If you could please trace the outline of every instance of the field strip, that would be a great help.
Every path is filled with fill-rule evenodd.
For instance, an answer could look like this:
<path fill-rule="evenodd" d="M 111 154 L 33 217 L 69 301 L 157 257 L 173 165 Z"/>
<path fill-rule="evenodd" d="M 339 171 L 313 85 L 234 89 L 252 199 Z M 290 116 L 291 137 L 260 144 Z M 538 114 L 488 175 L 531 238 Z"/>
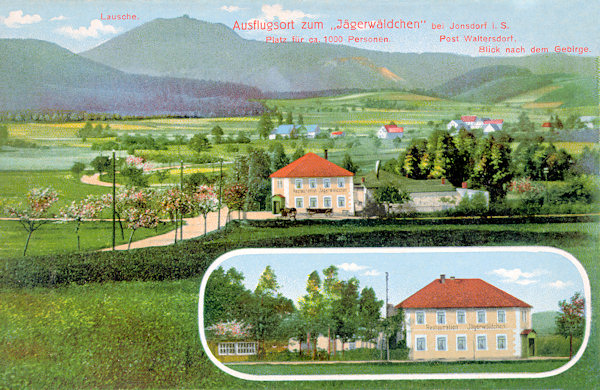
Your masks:
<path fill-rule="evenodd" d="M 250 362 L 234 362 L 222 363 L 228 366 L 239 365 L 315 365 L 338 364 L 385 364 L 389 363 L 404 364 L 417 364 L 430 363 L 422 360 L 417 361 L 411 360 L 371 360 L 349 361 L 343 361 L 330 360 L 326 361 L 278 361 Z M 491 362 L 535 361 L 552 360 L 569 360 L 569 357 L 558 357 L 546 356 L 542 357 L 521 358 L 496 360 L 488 360 Z M 462 363 L 469 362 L 474 362 L 478 363 L 482 360 L 471 360 L 467 361 L 463 360 L 452 360 L 448 359 L 441 362 L 446 363 L 451 363 L 458 362 Z M 436 363 L 441 361 L 432 361 Z"/>

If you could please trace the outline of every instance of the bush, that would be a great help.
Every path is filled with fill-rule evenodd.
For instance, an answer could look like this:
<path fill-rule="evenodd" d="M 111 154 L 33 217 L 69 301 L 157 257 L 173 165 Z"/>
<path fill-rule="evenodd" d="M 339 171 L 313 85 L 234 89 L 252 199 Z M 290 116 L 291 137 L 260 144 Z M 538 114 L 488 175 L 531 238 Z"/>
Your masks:
<path fill-rule="evenodd" d="M 538 336 L 535 341 L 536 345 L 536 356 L 543 356 L 562 357 L 569 356 L 569 339 L 558 335 L 552 335 L 550 336 Z M 578 350 L 582 343 L 582 339 L 573 337 L 573 349 L 574 353 Z"/>

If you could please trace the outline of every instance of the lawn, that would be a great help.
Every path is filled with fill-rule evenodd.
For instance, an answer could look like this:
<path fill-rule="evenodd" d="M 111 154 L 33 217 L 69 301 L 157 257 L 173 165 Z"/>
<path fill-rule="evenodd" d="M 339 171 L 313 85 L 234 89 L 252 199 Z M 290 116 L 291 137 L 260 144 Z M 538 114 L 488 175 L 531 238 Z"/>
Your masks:
<path fill-rule="evenodd" d="M 77 252 L 77 239 L 75 231 L 76 226 L 75 222 L 63 223 L 52 222 L 44 225 L 32 235 L 27 252 L 28 256 L 69 253 Z M 82 251 L 89 251 L 112 247 L 112 222 L 83 222 L 80 228 L 80 242 Z M 24 246 L 27 239 L 27 233 L 18 221 L 0 221 L 0 239 L 3 243 L 0 247 L 0 258 L 17 257 L 22 256 Z M 172 223 L 165 223 L 154 229 L 138 229 L 134 235 L 133 241 L 167 232 L 174 229 Z M 117 224 L 116 245 L 126 244 L 132 231 L 125 228 L 123 238 L 121 235 L 119 225 Z"/>
<path fill-rule="evenodd" d="M 213 258 L 230 249 L 252 247 L 353 246 L 407 246 L 542 245 L 563 248 L 579 259 L 589 273 L 593 296 L 598 294 L 599 267 L 597 262 L 599 225 L 595 222 L 563 223 L 481 224 L 465 225 L 434 222 L 423 225 L 396 221 L 302 221 L 291 223 L 241 223 L 206 238 L 185 242 L 177 247 L 157 248 L 102 255 L 134 261 L 134 257 L 150 258 L 156 256 L 161 267 L 191 265 L 183 262 L 185 256 L 199 259 L 196 268 L 197 276 L 184 280 L 111 282 L 79 284 L 73 283 L 53 288 L 0 288 L 0 369 L 0 382 L 11 388 L 79 388 L 83 387 L 136 388 L 312 388 L 468 388 L 597 388 L 600 384 L 598 375 L 600 346 L 596 326 L 592 327 L 590 342 L 581 360 L 567 372 L 551 378 L 511 380 L 464 380 L 321 382 L 247 382 L 224 374 L 209 361 L 200 346 L 197 319 L 199 278 L 210 262 L 202 260 L 207 253 Z M 460 366 L 466 370 L 483 372 L 503 368 L 510 369 L 514 363 L 472 364 Z M 536 362 L 520 366 L 522 370 L 545 371 L 563 363 L 559 362 Z M 425 370 L 456 370 L 456 366 L 432 365 L 413 366 Z M 76 257 L 71 257 L 73 272 L 83 271 Z M 593 322 L 597 326 L 599 305 L 593 303 Z M 377 369 L 387 370 L 395 367 L 378 365 Z M 353 366 L 341 366 L 340 370 L 351 370 Z M 110 277 L 121 278 L 121 273 L 117 272 Z"/>
<path fill-rule="evenodd" d="M 232 364 L 228 367 L 242 373 L 257 375 L 349 375 L 404 374 L 445 373 L 496 373 L 519 372 L 540 372 L 549 371 L 558 368 L 567 363 L 567 360 L 545 360 L 543 361 L 511 362 L 445 362 L 423 363 L 419 362 L 411 363 L 380 363 L 330 364 L 257 364 L 248 365 L 240 364 Z"/>

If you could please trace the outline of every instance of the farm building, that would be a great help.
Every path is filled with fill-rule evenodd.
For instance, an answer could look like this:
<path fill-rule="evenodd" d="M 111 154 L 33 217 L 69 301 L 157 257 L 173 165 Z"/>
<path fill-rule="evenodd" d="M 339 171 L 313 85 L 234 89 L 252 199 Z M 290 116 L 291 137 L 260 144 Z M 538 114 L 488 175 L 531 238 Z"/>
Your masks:
<path fill-rule="evenodd" d="M 415 180 L 399 176 L 387 171 L 380 170 L 378 174 L 374 170 L 361 177 L 355 177 L 354 197 L 355 201 L 355 212 L 368 215 L 381 213 L 374 207 L 376 203 L 374 195 L 377 188 L 389 185 L 402 189 L 410 194 L 410 201 L 402 205 L 392 205 L 392 211 L 400 213 L 413 212 L 430 212 L 441 211 L 455 208 L 465 196 L 470 199 L 481 192 L 489 203 L 489 195 L 487 191 L 483 191 L 464 188 L 456 188 L 444 179 Z"/>
<path fill-rule="evenodd" d="M 388 140 L 398 138 L 402 138 L 404 130 L 403 127 L 398 127 L 392 122 L 388 125 L 381 126 L 377 132 L 377 137 L 381 139 L 386 139 Z"/>
<path fill-rule="evenodd" d="M 345 136 L 345 132 L 343 131 L 335 131 L 330 133 L 330 138 L 340 138 Z"/>
<path fill-rule="evenodd" d="M 284 208 L 295 208 L 298 213 L 317 212 L 324 212 L 342 215 L 354 215 L 353 182 L 353 173 L 340 167 L 324 158 L 312 153 L 307 154 L 270 175 L 272 182 L 273 213 L 278 213 Z"/>
<path fill-rule="evenodd" d="M 400 303 L 396 307 L 405 310 L 405 325 L 407 346 L 410 350 L 409 358 L 413 360 L 474 359 L 503 359 L 535 356 L 535 332 L 531 328 L 531 312 L 532 306 L 496 287 L 480 279 L 458 279 L 442 275 L 438 278 Z"/>
<path fill-rule="evenodd" d="M 299 134 L 307 138 L 315 138 L 320 133 L 320 129 L 318 125 L 300 125 L 298 131 L 299 129 Z"/>
<path fill-rule="evenodd" d="M 277 137 L 284 138 L 288 138 L 292 137 L 294 133 L 297 129 L 297 126 L 292 124 L 282 124 L 273 130 L 269 136 L 269 139 L 276 139 Z"/>

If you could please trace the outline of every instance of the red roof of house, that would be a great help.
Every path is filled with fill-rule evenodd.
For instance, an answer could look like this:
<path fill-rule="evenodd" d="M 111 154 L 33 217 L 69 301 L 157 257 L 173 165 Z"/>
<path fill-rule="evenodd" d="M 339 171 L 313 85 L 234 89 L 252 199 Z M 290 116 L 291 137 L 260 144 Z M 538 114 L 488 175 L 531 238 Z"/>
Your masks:
<path fill-rule="evenodd" d="M 521 335 L 529 335 L 531 333 L 536 333 L 535 330 L 531 329 L 526 329 L 521 332 Z"/>
<path fill-rule="evenodd" d="M 385 125 L 384 127 L 388 133 L 403 133 L 403 129 L 402 127 L 398 127 L 394 125 Z"/>
<path fill-rule="evenodd" d="M 552 124 L 549 122 L 544 122 L 542 125 L 542 127 L 552 127 Z"/>
<path fill-rule="evenodd" d="M 485 119 L 484 124 L 503 124 L 503 119 L 496 119 L 492 120 L 486 120 Z"/>
<path fill-rule="evenodd" d="M 480 279 L 457 279 L 445 278 L 444 283 L 437 279 L 397 305 L 396 308 L 475 308 L 498 307 L 530 307 L 532 306 L 520 300 L 500 289 Z"/>
<path fill-rule="evenodd" d="M 313 153 L 308 153 L 270 175 L 271 178 L 284 177 L 331 177 L 354 176 L 352 172 L 340 167 L 333 163 Z"/>
<path fill-rule="evenodd" d="M 475 122 L 477 120 L 477 116 L 461 116 L 461 120 L 464 122 Z"/>
<path fill-rule="evenodd" d="M 332 134 L 330 135 L 342 135 L 345 133 L 342 131 L 335 131 L 330 133 Z"/>

